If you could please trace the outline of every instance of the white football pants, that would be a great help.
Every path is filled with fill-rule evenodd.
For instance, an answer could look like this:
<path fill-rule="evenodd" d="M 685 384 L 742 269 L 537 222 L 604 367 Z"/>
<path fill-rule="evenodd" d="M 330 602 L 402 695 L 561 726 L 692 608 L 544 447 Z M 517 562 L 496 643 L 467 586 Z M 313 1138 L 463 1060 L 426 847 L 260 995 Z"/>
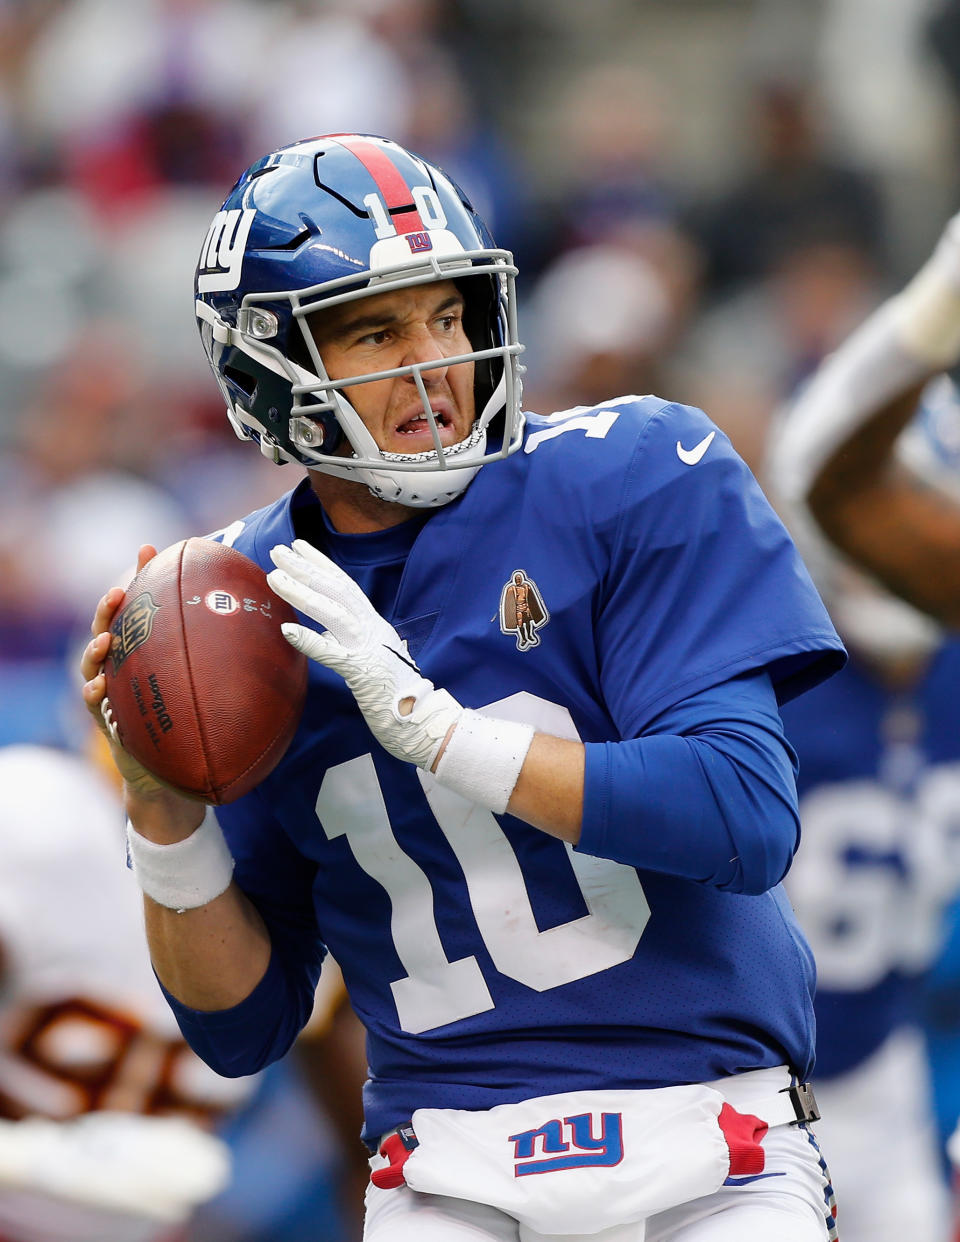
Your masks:
<path fill-rule="evenodd" d="M 766 1156 L 764 1175 L 653 1216 L 644 1222 L 615 1227 L 589 1235 L 541 1235 L 521 1225 L 511 1216 L 487 1205 L 456 1198 L 414 1192 L 405 1186 L 384 1191 L 371 1185 L 367 1190 L 364 1242 L 827 1242 L 829 1236 L 827 1216 L 833 1192 L 811 1129 L 792 1125 L 775 1127 L 762 1141 Z"/>

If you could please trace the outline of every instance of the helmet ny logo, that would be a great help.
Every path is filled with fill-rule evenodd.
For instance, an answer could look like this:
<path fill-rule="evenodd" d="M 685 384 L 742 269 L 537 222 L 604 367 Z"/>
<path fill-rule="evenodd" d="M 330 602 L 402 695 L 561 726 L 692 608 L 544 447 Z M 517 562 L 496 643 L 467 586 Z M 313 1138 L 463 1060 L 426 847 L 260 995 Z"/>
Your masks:
<path fill-rule="evenodd" d="M 593 1132 L 593 1114 L 587 1113 L 550 1120 L 538 1128 L 509 1136 L 508 1141 L 514 1144 L 515 1177 L 589 1167 L 611 1167 L 620 1163 L 624 1155 L 622 1113 L 604 1113 L 600 1117 L 600 1133 L 596 1138 Z M 542 1158 L 536 1159 L 538 1144 Z"/>
<path fill-rule="evenodd" d="M 246 244 L 256 213 L 255 208 L 220 210 L 213 218 L 201 249 L 199 267 L 203 273 L 198 276 L 198 292 L 203 293 L 213 291 L 226 291 L 234 289 L 239 285 Z"/>
<path fill-rule="evenodd" d="M 516 635 L 517 649 L 522 652 L 539 645 L 540 641 L 538 630 L 549 622 L 549 614 L 536 583 L 521 569 L 516 569 L 502 589 L 499 612 L 501 632 Z"/>

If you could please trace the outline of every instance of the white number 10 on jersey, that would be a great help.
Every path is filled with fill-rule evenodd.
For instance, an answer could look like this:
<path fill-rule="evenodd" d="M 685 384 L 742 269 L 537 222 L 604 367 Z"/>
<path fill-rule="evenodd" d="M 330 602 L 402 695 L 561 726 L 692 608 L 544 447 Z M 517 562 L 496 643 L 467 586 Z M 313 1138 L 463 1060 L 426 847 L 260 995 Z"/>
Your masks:
<path fill-rule="evenodd" d="M 437 784 L 432 775 L 418 771 L 432 813 L 463 870 L 473 917 L 497 971 L 539 993 L 600 972 L 632 958 L 649 917 L 649 907 L 634 868 L 582 854 L 565 847 L 589 914 L 543 931 L 538 930 L 520 863 L 494 815 Z M 407 974 L 390 984 L 402 1029 L 418 1034 L 495 1007 L 476 956 L 449 961 L 435 920 L 433 891 L 425 871 L 400 848 L 390 824 L 371 755 L 365 754 L 326 771 L 315 808 L 328 839 L 345 836 L 360 867 L 386 890 L 392 903 L 391 929 L 395 950 Z M 503 718 L 523 720 L 557 736 L 577 737 L 567 710 L 523 692 L 483 709 Z"/>

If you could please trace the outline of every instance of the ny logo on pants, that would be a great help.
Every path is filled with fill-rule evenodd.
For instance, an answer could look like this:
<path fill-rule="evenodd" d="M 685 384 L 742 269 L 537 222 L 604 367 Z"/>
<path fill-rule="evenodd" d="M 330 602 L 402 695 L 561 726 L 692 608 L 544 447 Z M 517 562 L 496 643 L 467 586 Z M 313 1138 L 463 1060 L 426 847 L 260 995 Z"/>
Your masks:
<path fill-rule="evenodd" d="M 609 1167 L 619 1164 L 623 1157 L 622 1113 L 603 1113 L 600 1117 L 600 1137 L 593 1137 L 593 1114 L 587 1113 L 551 1120 L 538 1128 L 511 1135 L 508 1140 L 514 1144 L 515 1177 L 585 1167 Z M 534 1159 L 539 1139 L 542 1156 L 550 1158 Z"/>

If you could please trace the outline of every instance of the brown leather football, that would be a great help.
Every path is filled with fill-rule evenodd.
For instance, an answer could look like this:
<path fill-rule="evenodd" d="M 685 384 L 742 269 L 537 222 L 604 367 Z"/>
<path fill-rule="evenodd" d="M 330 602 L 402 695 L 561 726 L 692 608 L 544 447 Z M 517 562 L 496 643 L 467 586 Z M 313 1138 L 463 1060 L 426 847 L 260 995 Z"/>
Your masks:
<path fill-rule="evenodd" d="M 279 625 L 297 619 L 294 609 L 271 590 L 262 569 L 242 553 L 213 540 L 193 537 L 168 547 L 147 564 L 131 582 L 111 626 L 112 641 L 104 668 L 110 709 L 122 746 L 161 781 L 188 795 L 215 804 L 229 803 L 249 791 L 272 771 L 288 747 L 301 717 L 307 689 L 308 660 L 284 639 Z"/>

